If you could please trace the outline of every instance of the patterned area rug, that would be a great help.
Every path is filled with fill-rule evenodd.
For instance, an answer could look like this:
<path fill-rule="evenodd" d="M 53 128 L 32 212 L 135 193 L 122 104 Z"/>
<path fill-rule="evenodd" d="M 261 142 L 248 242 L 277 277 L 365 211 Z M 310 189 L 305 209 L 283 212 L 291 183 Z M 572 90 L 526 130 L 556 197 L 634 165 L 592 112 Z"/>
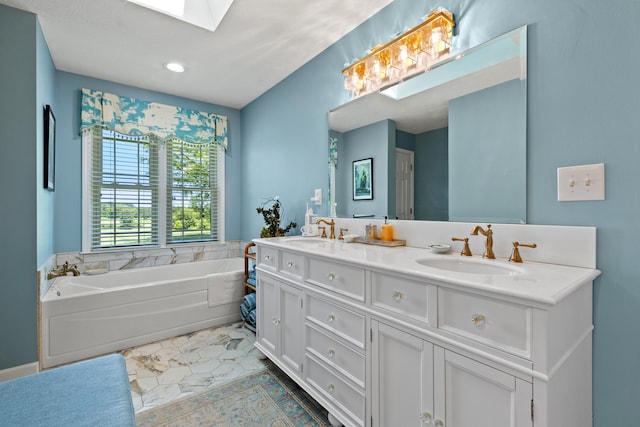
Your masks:
<path fill-rule="evenodd" d="M 211 390 L 194 395 L 178 401 L 142 412 L 136 416 L 137 427 L 192 427 L 201 426 L 284 427 L 288 426 L 321 427 L 329 426 L 327 419 L 327 412 L 275 366 L 268 362 L 268 369 L 234 381 Z"/>

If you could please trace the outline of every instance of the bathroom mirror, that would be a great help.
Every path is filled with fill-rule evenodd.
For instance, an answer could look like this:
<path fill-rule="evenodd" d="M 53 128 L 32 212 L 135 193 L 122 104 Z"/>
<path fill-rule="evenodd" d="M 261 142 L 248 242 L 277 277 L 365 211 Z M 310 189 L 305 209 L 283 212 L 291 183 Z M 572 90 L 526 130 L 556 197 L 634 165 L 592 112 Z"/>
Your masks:
<path fill-rule="evenodd" d="M 526 26 L 465 51 L 455 53 L 430 70 L 390 87 L 355 99 L 329 112 L 330 165 L 329 170 L 329 213 L 341 217 L 388 217 L 401 219 L 525 223 L 526 216 Z M 372 178 L 375 191 L 372 200 L 353 200 L 351 196 L 352 183 L 351 170 L 352 162 L 364 158 L 372 158 L 376 164 Z"/>

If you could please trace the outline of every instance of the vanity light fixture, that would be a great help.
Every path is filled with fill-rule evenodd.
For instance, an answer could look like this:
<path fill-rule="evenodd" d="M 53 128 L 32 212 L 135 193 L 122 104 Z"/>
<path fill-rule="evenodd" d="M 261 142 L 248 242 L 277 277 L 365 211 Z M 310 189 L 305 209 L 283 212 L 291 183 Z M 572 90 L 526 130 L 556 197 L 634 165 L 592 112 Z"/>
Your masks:
<path fill-rule="evenodd" d="M 345 89 L 353 92 L 356 97 L 372 92 L 403 80 L 418 73 L 430 69 L 433 65 L 449 56 L 454 22 L 452 13 L 443 8 L 438 8 L 430 13 L 421 23 L 398 36 L 388 43 L 373 47 L 366 56 L 353 62 L 342 71 L 345 76 Z"/>
<path fill-rule="evenodd" d="M 167 69 L 173 72 L 180 73 L 184 72 L 184 66 L 181 65 L 181 64 L 173 62 L 169 63 L 167 63 L 166 66 Z"/>

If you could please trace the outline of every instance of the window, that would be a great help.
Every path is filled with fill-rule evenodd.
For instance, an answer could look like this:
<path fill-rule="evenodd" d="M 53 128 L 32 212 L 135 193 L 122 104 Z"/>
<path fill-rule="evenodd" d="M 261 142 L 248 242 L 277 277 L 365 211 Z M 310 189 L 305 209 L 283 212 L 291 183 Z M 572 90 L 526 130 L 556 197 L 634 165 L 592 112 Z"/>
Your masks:
<path fill-rule="evenodd" d="M 111 130 L 97 129 L 86 135 L 90 140 L 85 142 L 85 225 L 83 247 L 84 251 L 133 246 L 164 246 L 168 244 L 201 241 L 217 241 L 221 239 L 221 217 L 224 153 L 220 145 L 208 143 L 188 143 L 176 138 L 161 143 L 155 137 L 124 135 Z"/>

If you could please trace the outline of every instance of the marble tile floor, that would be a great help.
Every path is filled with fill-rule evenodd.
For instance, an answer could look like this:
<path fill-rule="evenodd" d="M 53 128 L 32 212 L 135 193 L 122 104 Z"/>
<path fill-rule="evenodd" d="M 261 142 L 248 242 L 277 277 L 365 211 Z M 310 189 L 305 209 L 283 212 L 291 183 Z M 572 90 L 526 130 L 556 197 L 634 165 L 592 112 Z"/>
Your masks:
<path fill-rule="evenodd" d="M 132 393 L 132 397 L 136 413 L 186 397 L 226 383 L 230 381 L 262 370 L 265 366 L 261 359 L 261 354 L 253 345 L 256 335 L 239 322 L 234 324 L 207 329 L 128 349 L 120 352 L 125 357 Z"/>

